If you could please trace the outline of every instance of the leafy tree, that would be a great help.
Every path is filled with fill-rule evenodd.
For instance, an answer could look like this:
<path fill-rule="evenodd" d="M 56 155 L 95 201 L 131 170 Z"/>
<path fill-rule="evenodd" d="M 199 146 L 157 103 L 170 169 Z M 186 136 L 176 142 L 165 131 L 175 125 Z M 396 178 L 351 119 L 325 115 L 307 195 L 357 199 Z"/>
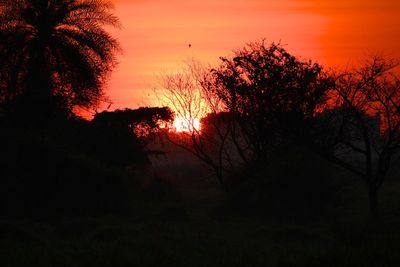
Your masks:
<path fill-rule="evenodd" d="M 169 107 L 143 107 L 134 110 L 130 109 L 118 110 L 111 112 L 106 111 L 96 114 L 92 122 L 93 124 L 98 125 L 118 127 L 128 128 L 131 132 L 139 137 L 148 137 L 156 133 L 160 128 L 163 124 L 167 124 L 172 122 L 173 113 Z"/>
<path fill-rule="evenodd" d="M 378 192 L 389 175 L 394 162 L 399 159 L 400 149 L 400 84 L 398 75 L 395 69 L 396 61 L 375 57 L 359 67 L 352 70 L 333 73 L 324 72 L 318 64 L 303 62 L 291 55 L 281 46 L 273 44 L 267 47 L 263 42 L 249 44 L 243 49 L 236 52 L 233 58 L 222 58 L 222 63 L 219 68 L 213 70 L 214 77 L 207 88 L 223 102 L 231 114 L 235 116 L 233 125 L 240 127 L 240 135 L 245 142 L 242 151 L 249 148 L 252 161 L 264 161 L 273 147 L 284 144 L 305 146 L 331 162 L 347 170 L 364 181 L 368 189 L 370 214 L 373 219 L 379 216 L 378 199 Z"/>
<path fill-rule="evenodd" d="M 278 44 L 266 45 L 264 41 L 249 44 L 241 50 L 236 51 L 232 58 L 221 58 L 222 64 L 217 68 L 212 70 L 213 78 L 208 84 L 207 89 L 224 103 L 226 108 L 234 117 L 232 132 L 239 132 L 231 136 L 236 137 L 240 136 L 240 139 L 233 139 L 243 158 L 248 162 L 264 161 L 273 146 L 291 139 L 291 128 L 304 129 L 311 125 L 312 120 L 320 110 L 321 105 L 327 97 L 327 93 L 333 84 L 331 78 L 324 73 L 321 66 L 310 61 L 302 61 L 288 52 Z"/>
<path fill-rule="evenodd" d="M 121 110 L 116 110 L 112 112 L 105 111 L 97 114 L 90 123 L 88 130 L 84 136 L 79 146 L 95 157 L 97 157 L 104 161 L 115 165 L 124 166 L 132 164 L 139 164 L 148 162 L 146 146 L 150 141 L 154 140 L 155 136 L 160 132 L 162 124 L 170 123 L 172 119 L 172 111 L 167 107 L 147 107 L 133 110 L 129 109 Z"/>
<path fill-rule="evenodd" d="M 148 166 L 150 162 L 148 158 L 149 152 L 144 145 L 160 130 L 159 126 L 171 120 L 171 111 L 167 108 L 141 108 L 134 111 L 130 109 L 99 113 L 92 121 L 80 120 L 75 118 L 57 126 L 44 129 L 46 131 L 31 130 L 18 131 L 4 123 L 0 119 L 0 148 L 0 216 L 40 216 L 99 215 L 117 212 L 128 212 L 130 204 L 130 189 L 136 188 L 125 186 L 135 180 L 135 174 L 128 171 L 139 167 Z M 137 135 L 135 130 L 139 128 L 146 128 L 147 136 Z"/>
<path fill-rule="evenodd" d="M 334 80 L 319 64 L 303 60 L 291 54 L 279 44 L 267 44 L 261 40 L 247 45 L 234 53 L 233 57 L 221 58 L 221 65 L 211 70 L 211 78 L 203 85 L 207 95 L 211 95 L 223 103 L 226 113 L 221 114 L 225 119 L 222 127 L 229 128 L 227 147 L 232 146 L 244 165 L 243 171 L 232 175 L 229 182 L 235 187 L 233 193 L 239 195 L 238 201 L 245 205 L 243 210 L 250 210 L 256 206 L 266 206 L 270 210 L 281 211 L 275 215 L 297 211 L 305 214 L 318 213 L 335 198 L 336 191 L 329 179 L 329 165 L 304 147 L 305 140 L 302 136 L 317 138 L 322 134 L 318 118 L 329 98 L 330 89 L 334 86 Z M 315 202 L 318 195 L 330 196 Z M 319 168 L 311 168 L 318 158 Z M 246 201 L 253 204 L 246 205 Z M 276 194 L 270 194 L 276 190 Z"/>
<path fill-rule="evenodd" d="M 249 44 L 241 50 L 236 51 L 232 58 L 221 58 L 222 62 L 219 67 L 212 69 L 202 69 L 195 65 L 189 66 L 188 71 L 175 75 L 167 76 L 164 80 L 164 86 L 166 93 L 163 98 L 173 105 L 179 114 L 190 122 L 190 118 L 200 110 L 206 110 L 208 114 L 202 121 L 202 130 L 199 132 L 195 130 L 182 134 L 172 141 L 193 154 L 213 169 L 220 183 L 226 188 L 228 183 L 223 176 L 242 168 L 252 168 L 265 161 L 268 153 L 278 144 L 294 138 L 288 129 L 293 127 L 304 128 L 306 124 L 312 125 L 312 119 L 318 112 L 321 103 L 327 97 L 327 93 L 333 83 L 331 78 L 323 72 L 319 65 L 311 62 L 303 62 L 287 52 L 284 48 L 276 44 L 267 45 L 262 41 Z"/>
<path fill-rule="evenodd" d="M 118 19 L 110 12 L 112 5 L 109 1 L 93 0 L 0 0 L 0 51 L 1 99 L 3 103 L 9 104 L 19 102 L 20 106 L 31 113 L 35 111 L 43 116 L 60 110 L 70 115 L 75 107 L 90 108 L 97 105 L 104 95 L 103 88 L 108 75 L 116 63 L 115 53 L 120 49 L 117 41 L 104 30 L 104 26 L 110 25 L 116 27 L 120 25 Z"/>

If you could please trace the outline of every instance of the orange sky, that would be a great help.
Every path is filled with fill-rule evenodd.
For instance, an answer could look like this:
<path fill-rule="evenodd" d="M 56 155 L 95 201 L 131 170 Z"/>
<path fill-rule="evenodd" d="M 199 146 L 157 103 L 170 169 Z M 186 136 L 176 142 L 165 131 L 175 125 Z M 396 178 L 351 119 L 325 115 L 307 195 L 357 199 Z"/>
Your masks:
<path fill-rule="evenodd" d="M 400 57 L 400 0 L 395 0 L 279 0 L 115 0 L 115 13 L 120 19 L 123 25 L 123 30 L 113 31 L 113 35 L 119 39 L 124 51 L 119 59 L 120 65 L 114 72 L 108 88 L 108 93 L 113 103 L 112 108 L 135 108 L 146 105 L 155 105 L 152 89 L 160 86 L 156 77 L 163 73 L 174 71 L 186 61 L 192 58 L 211 64 L 218 64 L 218 57 L 229 55 L 232 50 L 242 47 L 245 43 L 263 38 L 267 40 L 287 44 L 287 49 L 294 54 L 306 59 L 310 58 L 330 66 L 347 64 L 356 61 L 363 56 L 378 52 Z M 189 42 L 193 47 L 188 47 Z"/>

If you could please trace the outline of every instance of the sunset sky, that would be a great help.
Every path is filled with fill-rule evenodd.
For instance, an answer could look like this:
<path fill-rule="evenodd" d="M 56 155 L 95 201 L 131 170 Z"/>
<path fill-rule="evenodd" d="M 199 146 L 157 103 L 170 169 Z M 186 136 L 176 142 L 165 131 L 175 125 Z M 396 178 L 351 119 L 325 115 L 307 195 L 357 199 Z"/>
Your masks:
<path fill-rule="evenodd" d="M 281 42 L 292 53 L 305 59 L 312 59 L 328 66 L 342 66 L 356 62 L 361 58 L 371 54 L 381 53 L 391 56 L 400 57 L 400 0 L 383 0 L 377 1 L 363 0 L 219 0 L 115 0 L 115 13 L 120 19 L 123 26 L 122 30 L 112 30 L 112 34 L 119 39 L 124 52 L 119 58 L 120 64 L 113 74 L 109 86 L 108 93 L 113 104 L 111 109 L 128 107 L 133 108 L 148 105 L 156 105 L 152 89 L 161 87 L 157 79 L 161 74 L 175 71 L 187 61 L 191 59 L 198 60 L 206 64 L 217 64 L 219 56 L 229 56 L 232 50 L 240 48 L 248 42 L 264 38 L 269 42 Z"/>

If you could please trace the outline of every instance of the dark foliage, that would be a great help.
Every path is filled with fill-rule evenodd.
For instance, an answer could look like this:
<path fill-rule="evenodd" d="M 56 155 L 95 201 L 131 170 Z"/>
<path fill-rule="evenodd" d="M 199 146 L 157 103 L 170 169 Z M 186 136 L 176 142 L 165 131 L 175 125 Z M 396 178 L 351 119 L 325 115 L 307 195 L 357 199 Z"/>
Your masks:
<path fill-rule="evenodd" d="M 273 44 L 267 47 L 262 41 L 251 44 L 236 52 L 232 58 L 222 58 L 222 65 L 211 71 L 214 77 L 205 86 L 206 90 L 225 104 L 233 119 L 230 124 L 233 143 L 250 169 L 263 161 L 267 164 L 275 149 L 283 145 L 299 145 L 304 146 L 363 180 L 367 186 L 371 216 L 376 219 L 379 213 L 378 204 L 378 192 L 399 155 L 400 147 L 400 133 L 399 106 L 400 84 L 398 75 L 394 69 L 397 65 L 394 60 L 373 57 L 360 66 L 350 71 L 331 73 L 324 72 L 321 66 L 315 63 L 302 61 L 290 54 L 279 45 Z"/>
<path fill-rule="evenodd" d="M 302 61 L 288 52 L 278 44 L 267 45 L 263 41 L 252 43 L 236 52 L 232 58 L 221 58 L 222 62 L 220 66 L 212 71 L 214 79 L 207 86 L 208 91 L 222 101 L 235 120 L 234 125 L 239 128 L 240 134 L 250 148 L 252 157 L 256 160 L 265 157 L 272 145 L 283 142 L 291 137 L 291 129 L 296 128 L 301 129 L 309 127 L 313 122 L 309 122 L 317 113 L 326 99 L 328 90 L 333 86 L 333 80 L 323 71 L 321 66 L 310 61 Z"/>
<path fill-rule="evenodd" d="M 145 149 L 148 142 L 152 141 L 159 131 L 162 125 L 172 120 L 172 112 L 169 108 L 165 107 L 160 108 L 156 107 L 152 108 L 146 107 L 133 110 L 129 109 L 98 113 L 90 123 L 87 128 L 86 134 L 80 136 L 81 140 L 78 146 L 94 157 L 96 157 L 107 163 L 125 166 L 131 163 L 149 163 Z"/>
<path fill-rule="evenodd" d="M 390 172 L 398 161 L 400 153 L 400 85 L 398 73 L 395 69 L 397 65 L 395 60 L 378 57 L 371 57 L 360 66 L 348 71 L 338 72 L 335 76 L 335 85 L 330 92 L 329 99 L 326 103 L 324 111 L 317 116 L 315 131 L 308 130 L 301 134 L 301 140 L 316 152 L 330 161 L 345 169 L 363 181 L 367 188 L 371 217 L 377 219 L 379 215 L 378 192 L 388 177 Z"/>
<path fill-rule="evenodd" d="M 71 216 L 103 216 L 109 214 L 126 214 L 130 212 L 129 190 L 126 186 L 134 177 L 126 172 L 126 166 L 149 164 L 147 154 L 141 141 L 142 137 L 136 136 L 129 125 L 112 117 L 107 125 L 101 124 L 99 120 L 87 121 L 76 119 L 72 119 L 59 124 L 44 128 L 40 126 L 28 128 L 3 120 L 1 124 L 1 143 L 2 149 L 0 153 L 0 186 L 1 190 L 0 199 L 0 214 L 4 217 L 21 217 L 44 218 Z M 137 110 L 129 110 L 131 123 L 146 125 L 155 133 L 159 124 L 163 121 L 171 119 L 166 115 L 171 114 L 167 108 L 144 108 Z"/>
<path fill-rule="evenodd" d="M 33 115 L 41 118 L 59 113 L 66 115 L 71 115 L 75 107 L 91 108 L 97 105 L 104 95 L 103 87 L 110 72 L 116 64 L 115 53 L 119 48 L 117 41 L 106 32 L 103 27 L 107 25 L 119 26 L 118 20 L 109 10 L 113 7 L 109 2 L 100 0 L 74 0 L 70 1 L 56 0 L 23 0 L 19 1 L 7 0 L 1 0 L 0 5 L 0 96 L 2 107 L 9 111 L 22 112 L 22 118 Z"/>
<path fill-rule="evenodd" d="M 281 147 L 273 153 L 268 162 L 262 162 L 255 164 L 251 170 L 247 169 L 233 177 L 230 177 L 230 188 L 228 200 L 223 207 L 217 210 L 216 216 L 247 216 L 289 222 L 308 221 L 334 215 L 336 207 L 340 206 L 343 197 L 342 192 L 346 185 L 333 178 L 334 166 L 306 148 L 294 145 Z"/>

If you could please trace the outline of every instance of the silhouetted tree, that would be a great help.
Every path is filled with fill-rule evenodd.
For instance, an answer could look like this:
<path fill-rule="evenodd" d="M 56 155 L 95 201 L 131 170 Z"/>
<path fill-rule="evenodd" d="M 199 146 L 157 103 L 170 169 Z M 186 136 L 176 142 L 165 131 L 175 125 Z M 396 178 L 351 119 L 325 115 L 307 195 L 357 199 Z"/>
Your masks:
<path fill-rule="evenodd" d="M 268 46 L 262 41 L 248 44 L 242 49 L 235 52 L 233 58 L 221 58 L 222 62 L 218 68 L 212 69 L 201 69 L 191 66 L 187 72 L 165 77 L 164 84 L 166 99 L 172 103 L 180 116 L 192 118 L 193 111 L 204 110 L 208 111 L 208 115 L 203 121 L 206 127 L 199 132 L 191 131 L 183 134 L 186 138 L 176 138 L 175 143 L 188 150 L 214 169 L 217 176 L 221 183 L 225 183 L 221 174 L 243 167 L 252 168 L 259 163 L 264 162 L 273 146 L 292 138 L 289 128 L 297 127 L 305 128 L 306 123 L 311 125 L 314 118 L 333 83 L 331 78 L 323 72 L 319 65 L 311 62 L 304 62 L 291 55 L 280 45 L 272 44 Z"/>
<path fill-rule="evenodd" d="M 104 30 L 103 26 L 109 25 L 119 27 L 119 21 L 110 11 L 112 5 L 109 1 L 92 0 L 0 0 L 0 50 L 1 100 L 8 104 L 18 102 L 29 113 L 40 112 L 40 116 L 46 116 L 58 110 L 70 115 L 75 107 L 90 108 L 97 105 L 103 96 L 103 86 L 109 73 L 116 64 L 115 53 L 119 48 L 117 41 Z"/>
<path fill-rule="evenodd" d="M 249 44 L 241 50 L 236 51 L 232 58 L 221 58 L 222 64 L 217 68 L 212 70 L 213 79 L 209 81 L 207 87 L 208 93 L 214 95 L 221 100 L 233 117 L 234 123 L 231 124 L 233 133 L 239 132 L 231 135 L 245 162 L 253 162 L 264 161 L 268 156 L 271 147 L 292 139 L 291 128 L 305 129 L 310 125 L 327 97 L 327 93 L 333 84 L 332 79 L 322 71 L 322 67 L 310 61 L 302 61 L 290 54 L 279 44 L 266 45 L 264 41 Z"/>
<path fill-rule="evenodd" d="M 308 138 L 309 143 L 317 152 L 338 165 L 346 169 L 364 181 L 367 187 L 369 198 L 369 207 L 372 218 L 377 218 L 379 214 L 378 203 L 378 192 L 387 178 L 394 163 L 400 157 L 400 80 L 394 69 L 397 65 L 394 61 L 378 57 L 372 57 L 361 66 L 350 71 L 336 73 L 336 84 L 330 94 L 330 101 L 326 102 L 326 110 L 320 114 L 320 128 L 325 129 L 319 133 L 320 138 Z"/>
<path fill-rule="evenodd" d="M 226 185 L 225 175 L 233 171 L 238 164 L 235 160 L 236 155 L 229 136 L 230 132 L 229 125 L 231 116 L 226 116 L 226 113 L 222 113 L 225 109 L 221 101 L 206 89 L 211 78 L 209 70 L 197 62 L 190 62 L 182 72 L 171 75 L 165 75 L 162 80 L 163 89 L 155 92 L 162 103 L 171 106 L 175 111 L 175 116 L 182 120 L 187 127 L 187 131 L 176 133 L 173 130 L 166 134 L 169 141 L 194 155 L 213 171 L 218 181 L 223 188 L 226 189 Z M 201 129 L 196 128 L 194 124 L 196 119 L 201 121 Z"/>
<path fill-rule="evenodd" d="M 127 171 L 128 167 L 146 166 L 150 164 L 145 144 L 160 131 L 163 124 L 171 121 L 172 113 L 168 108 L 141 108 L 136 110 L 122 110 L 100 113 L 91 121 L 74 119 L 50 129 L 44 134 L 40 131 L 17 131 L 0 120 L 1 135 L 0 148 L 0 216 L 38 216 L 101 215 L 120 210 L 128 211 L 129 201 L 129 191 L 136 187 L 127 188 L 125 183 L 132 183 L 135 179 L 135 174 Z"/>
<path fill-rule="evenodd" d="M 99 157 L 106 162 L 122 166 L 133 164 L 139 164 L 148 162 L 146 147 L 149 141 L 153 141 L 156 135 L 160 133 L 161 127 L 165 124 L 171 123 L 172 117 L 172 111 L 167 107 L 147 107 L 133 110 L 129 109 L 121 110 L 116 110 L 112 112 L 105 111 L 95 115 L 94 119 L 90 122 L 88 135 L 84 137 L 80 146 L 95 157 Z"/>
<path fill-rule="evenodd" d="M 370 213 L 373 218 L 378 218 L 378 191 L 387 177 L 394 160 L 398 159 L 400 148 L 400 84 L 398 76 L 393 70 L 396 65 L 394 61 L 375 57 L 359 68 L 337 74 L 324 72 L 318 64 L 300 61 L 278 45 L 265 46 L 263 42 L 251 44 L 242 50 L 236 52 L 232 59 L 222 58 L 223 64 L 213 71 L 215 79 L 211 81 L 209 88 L 227 107 L 240 129 L 253 153 L 253 161 L 265 160 L 271 148 L 278 144 L 289 143 L 306 146 L 330 161 L 346 169 L 363 180 L 368 187 Z"/>

